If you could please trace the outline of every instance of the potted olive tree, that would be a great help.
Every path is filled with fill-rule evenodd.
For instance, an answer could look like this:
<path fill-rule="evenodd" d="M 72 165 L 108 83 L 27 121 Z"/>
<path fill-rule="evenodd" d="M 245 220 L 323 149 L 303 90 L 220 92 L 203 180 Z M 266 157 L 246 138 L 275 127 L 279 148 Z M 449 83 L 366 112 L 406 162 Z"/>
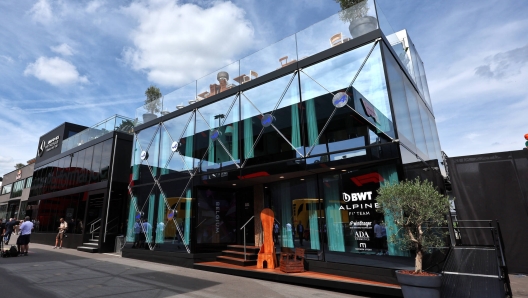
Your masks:
<path fill-rule="evenodd" d="M 404 297 L 440 297 L 441 274 L 427 272 L 423 271 L 422 264 L 424 255 L 435 248 L 444 247 L 447 233 L 438 228 L 447 225 L 446 216 L 450 206 L 448 196 L 440 194 L 434 187 L 432 183 L 426 180 L 421 182 L 418 178 L 412 181 L 405 181 L 380 188 L 376 199 L 379 205 L 377 211 L 386 214 L 390 214 L 398 231 L 387 240 L 405 250 L 415 250 L 415 271 L 400 270 L 396 272 Z"/>
<path fill-rule="evenodd" d="M 153 120 L 157 118 L 156 113 L 160 112 L 161 104 L 159 99 L 163 96 L 159 88 L 153 85 L 151 85 L 145 92 L 146 99 L 145 102 L 145 106 L 144 106 L 148 113 L 143 114 L 143 122 L 145 123 L 149 121 Z"/>
<path fill-rule="evenodd" d="M 355 38 L 362 35 L 377 29 L 377 21 L 375 17 L 367 15 L 369 10 L 368 0 L 334 0 L 339 3 L 342 10 L 339 14 L 340 19 L 345 22 L 349 22 L 349 30 L 352 37 Z"/>

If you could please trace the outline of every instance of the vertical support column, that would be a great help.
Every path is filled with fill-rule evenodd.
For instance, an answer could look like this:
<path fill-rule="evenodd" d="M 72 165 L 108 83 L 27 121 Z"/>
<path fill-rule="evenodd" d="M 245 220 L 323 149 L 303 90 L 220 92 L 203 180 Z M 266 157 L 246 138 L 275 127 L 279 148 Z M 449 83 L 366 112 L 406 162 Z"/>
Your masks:
<path fill-rule="evenodd" d="M 254 209 L 254 224 L 255 246 L 262 246 L 262 224 L 260 216 L 261 213 L 264 208 L 264 199 L 263 184 L 254 185 L 253 189 L 254 205 L 253 203 Z"/>

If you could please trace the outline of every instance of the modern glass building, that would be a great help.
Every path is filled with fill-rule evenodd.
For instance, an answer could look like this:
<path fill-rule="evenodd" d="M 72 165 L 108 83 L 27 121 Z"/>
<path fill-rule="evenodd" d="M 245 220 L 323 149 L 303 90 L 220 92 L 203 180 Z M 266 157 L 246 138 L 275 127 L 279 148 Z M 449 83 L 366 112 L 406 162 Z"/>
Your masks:
<path fill-rule="evenodd" d="M 277 247 L 304 247 L 312 265 L 340 263 L 380 267 L 393 267 L 411 262 L 412 252 L 400 250 L 374 234 L 374 226 L 379 225 L 389 237 L 396 232 L 390 214 L 384 216 L 376 211 L 376 190 L 387 184 L 418 177 L 434 181 L 441 190 L 443 186 L 440 145 L 423 65 L 406 31 L 394 32 L 372 0 L 349 9 L 360 9 L 362 22 L 343 22 L 341 13 L 329 18 L 166 95 L 156 103 L 137 109 L 132 159 L 125 256 L 156 258 L 178 258 L 177 252 L 194 255 L 221 251 L 231 244 L 244 244 L 243 224 L 247 223 L 245 242 L 258 245 L 260 241 L 260 211 L 267 207 L 271 208 L 280 227 Z M 143 227 L 145 252 L 131 249 L 139 232 L 134 223 L 141 220 L 147 223 Z M 299 223 L 305 228 L 302 234 L 296 232 Z"/>
<path fill-rule="evenodd" d="M 125 205 L 129 177 L 128 166 L 132 144 L 131 132 L 134 124 L 132 119 L 115 115 L 91 127 L 86 127 L 68 123 L 64 123 L 40 138 L 26 212 L 34 222 L 35 230 L 32 236 L 32 242 L 54 245 L 60 217 L 67 221 L 70 236 L 64 242 L 64 246 L 90 252 L 114 251 L 115 236 L 124 233 Z"/>

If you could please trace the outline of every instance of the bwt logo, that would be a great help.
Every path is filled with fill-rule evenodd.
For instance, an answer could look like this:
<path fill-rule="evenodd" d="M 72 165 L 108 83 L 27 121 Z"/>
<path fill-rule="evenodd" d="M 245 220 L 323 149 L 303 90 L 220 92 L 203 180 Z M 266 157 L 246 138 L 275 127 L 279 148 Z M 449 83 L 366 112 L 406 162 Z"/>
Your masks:
<path fill-rule="evenodd" d="M 220 135 L 220 132 L 218 130 L 214 130 L 211 135 L 210 137 L 212 141 L 213 140 L 214 141 L 218 139 Z"/>
<path fill-rule="evenodd" d="M 366 243 L 359 243 L 359 247 L 362 248 L 366 248 L 366 246 L 367 248 Z"/>
<path fill-rule="evenodd" d="M 343 193 L 343 200 L 344 202 L 348 202 L 353 201 L 353 202 L 357 201 L 361 201 L 372 200 L 372 193 L 370 190 L 369 192 L 353 193 L 349 194 Z"/>
<path fill-rule="evenodd" d="M 339 108 L 343 107 L 348 103 L 349 97 L 346 93 L 342 92 L 338 92 L 340 93 L 335 94 L 332 100 L 333 105 L 337 108 Z"/>
<path fill-rule="evenodd" d="M 275 119 L 274 118 L 271 114 L 266 114 L 262 117 L 261 121 L 261 125 L 264 127 L 269 127 Z"/>

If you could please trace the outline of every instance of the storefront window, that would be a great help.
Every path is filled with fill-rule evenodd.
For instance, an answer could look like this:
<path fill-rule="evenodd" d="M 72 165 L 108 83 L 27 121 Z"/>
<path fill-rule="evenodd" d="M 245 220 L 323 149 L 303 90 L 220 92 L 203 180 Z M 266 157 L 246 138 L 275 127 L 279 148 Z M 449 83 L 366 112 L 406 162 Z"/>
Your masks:
<path fill-rule="evenodd" d="M 383 214 L 376 211 L 378 207 L 376 200 L 377 190 L 387 184 L 399 182 L 395 165 L 387 165 L 357 170 L 345 170 L 338 174 L 331 174 L 322 176 L 322 191 L 324 198 L 324 224 L 323 229 L 326 233 L 325 244 L 327 249 L 326 260 L 329 261 L 346 258 L 342 255 L 333 253 L 348 253 L 372 255 L 390 255 L 405 256 L 409 254 L 400 250 L 392 244 L 387 242 L 387 238 L 398 233 L 391 214 Z"/>
<path fill-rule="evenodd" d="M 316 175 L 308 177 L 285 181 L 274 183 L 268 186 L 275 218 L 279 229 L 279 233 L 276 237 L 275 242 L 279 251 L 281 247 L 293 248 L 298 247 L 307 249 L 307 258 L 314 259 L 320 259 L 322 255 L 318 253 L 321 249 L 320 233 L 322 230 L 319 220 L 322 212 L 320 199 L 318 195 Z"/>
<path fill-rule="evenodd" d="M 236 215 L 236 200 L 234 192 L 225 190 L 205 189 L 197 189 L 197 204 L 198 208 L 197 213 L 196 240 L 197 244 L 232 244 L 236 242 L 236 232 L 237 228 Z"/>

